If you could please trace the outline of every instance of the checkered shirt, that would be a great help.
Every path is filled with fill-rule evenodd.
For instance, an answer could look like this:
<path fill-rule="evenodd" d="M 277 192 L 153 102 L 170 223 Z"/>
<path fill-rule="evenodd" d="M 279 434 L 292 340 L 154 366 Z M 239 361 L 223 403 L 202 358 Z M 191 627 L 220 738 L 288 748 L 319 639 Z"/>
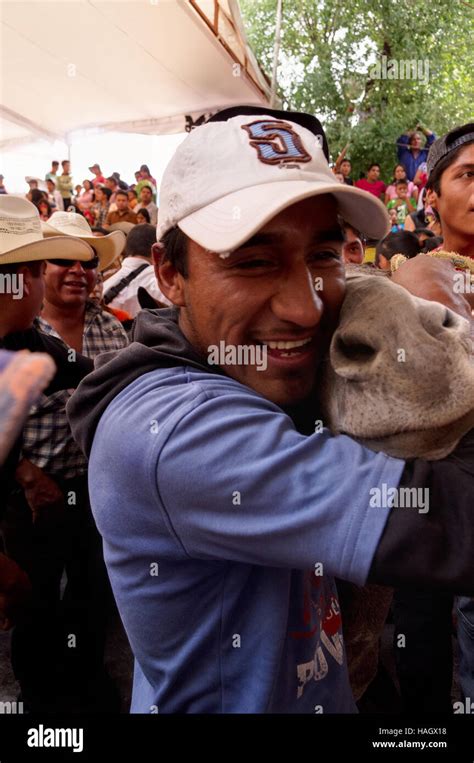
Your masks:
<path fill-rule="evenodd" d="M 67 480 L 85 474 L 87 470 L 87 460 L 72 437 L 65 409 L 66 404 L 74 389 L 58 391 L 48 396 L 42 395 L 39 401 L 31 410 L 23 431 L 23 446 L 22 455 L 52 476 L 57 475 Z M 127 335 L 117 318 L 104 311 L 93 302 L 88 302 L 86 306 L 82 354 L 93 359 L 102 352 L 124 348 L 128 343 Z M 39 317 L 35 320 L 36 327 L 45 333 L 61 339 L 58 333 L 43 318 Z"/>

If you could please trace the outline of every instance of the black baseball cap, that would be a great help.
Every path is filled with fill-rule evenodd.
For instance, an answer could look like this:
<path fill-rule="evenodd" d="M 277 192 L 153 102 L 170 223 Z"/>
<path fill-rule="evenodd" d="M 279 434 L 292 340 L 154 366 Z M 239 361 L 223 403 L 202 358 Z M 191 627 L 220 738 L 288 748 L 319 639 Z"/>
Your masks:
<path fill-rule="evenodd" d="M 440 138 L 434 141 L 429 150 L 427 161 L 427 174 L 429 176 L 441 160 L 447 156 L 452 152 L 464 144 L 470 141 L 474 141 L 474 121 L 459 127 L 455 128 Z"/>
<path fill-rule="evenodd" d="M 264 105 L 259 106 L 249 105 L 240 105 L 227 108 L 217 112 L 205 121 L 208 122 L 226 121 L 234 117 L 244 115 L 261 115 L 263 114 L 272 116 L 279 120 L 288 120 L 297 124 L 305 128 L 317 136 L 321 136 L 321 147 L 328 162 L 329 162 L 329 152 L 327 139 L 320 121 L 314 116 L 308 113 L 282 110 L 277 110 L 269 108 Z"/>

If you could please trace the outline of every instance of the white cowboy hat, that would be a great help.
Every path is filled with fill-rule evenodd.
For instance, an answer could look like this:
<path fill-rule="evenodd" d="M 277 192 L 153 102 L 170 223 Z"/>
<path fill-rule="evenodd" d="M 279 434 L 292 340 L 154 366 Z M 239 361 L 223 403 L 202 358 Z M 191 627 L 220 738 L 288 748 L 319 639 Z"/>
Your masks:
<path fill-rule="evenodd" d="M 95 237 L 87 221 L 82 215 L 71 212 L 55 212 L 48 221 L 42 223 L 43 233 L 45 237 L 61 235 L 78 237 L 85 241 L 94 248 L 100 260 L 99 269 L 101 271 L 105 270 L 121 253 L 125 246 L 126 238 L 123 232 L 119 231 L 115 231 L 105 236 Z"/>
<path fill-rule="evenodd" d="M 91 247 L 84 241 L 64 236 L 55 236 L 47 239 L 43 237 L 38 209 L 33 204 L 23 197 L 12 195 L 1 195 L 0 200 L 0 265 L 50 259 L 62 259 L 86 261 L 93 259 L 94 253 Z"/>
<path fill-rule="evenodd" d="M 110 225 L 110 231 L 114 231 L 118 230 L 123 232 L 127 237 L 132 229 L 136 227 L 136 223 L 124 222 L 118 222 Z"/>

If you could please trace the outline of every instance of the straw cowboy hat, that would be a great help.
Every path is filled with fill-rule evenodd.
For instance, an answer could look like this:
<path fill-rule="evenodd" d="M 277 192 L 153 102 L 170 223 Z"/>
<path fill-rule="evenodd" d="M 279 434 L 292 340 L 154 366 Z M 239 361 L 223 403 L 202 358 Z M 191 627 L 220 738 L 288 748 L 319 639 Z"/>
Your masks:
<path fill-rule="evenodd" d="M 79 238 L 88 243 L 96 252 L 100 262 L 99 269 L 101 271 L 105 270 L 121 253 L 125 247 L 126 239 L 125 235 L 120 231 L 115 231 L 105 236 L 99 237 L 95 237 L 87 221 L 82 215 L 71 212 L 55 212 L 48 221 L 42 223 L 42 229 L 45 237 L 61 235 Z"/>
<path fill-rule="evenodd" d="M 65 236 L 55 236 L 47 239 L 43 237 L 38 209 L 30 202 L 26 198 L 12 195 L 1 195 L 0 200 L 0 266 L 9 264 L 50 259 L 62 259 L 86 261 L 93 259 L 94 252 L 87 242 Z"/>
<path fill-rule="evenodd" d="M 132 229 L 136 227 L 136 223 L 124 222 L 118 222 L 110 225 L 110 231 L 114 231 L 118 230 L 123 232 L 127 237 Z"/>

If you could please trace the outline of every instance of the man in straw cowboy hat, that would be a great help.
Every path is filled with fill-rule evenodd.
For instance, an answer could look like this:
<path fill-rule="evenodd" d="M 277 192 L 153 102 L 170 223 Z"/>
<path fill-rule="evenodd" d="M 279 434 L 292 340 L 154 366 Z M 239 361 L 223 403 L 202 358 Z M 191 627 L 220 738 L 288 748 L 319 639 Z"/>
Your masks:
<path fill-rule="evenodd" d="M 71 391 L 92 368 L 92 361 L 71 350 L 57 337 L 43 333 L 34 323 L 45 297 L 44 274 L 51 260 L 66 263 L 66 270 L 79 271 L 95 263 L 96 254 L 86 240 L 68 235 L 43 236 L 37 209 L 29 201 L 16 197 L 0 199 L 0 274 L 3 278 L 0 296 L 0 347 L 11 350 L 25 349 L 50 353 L 57 366 L 57 373 L 27 419 L 21 437 L 3 473 L 6 501 L 3 528 L 7 553 L 29 574 L 33 588 L 32 602 L 12 635 L 12 660 L 24 701 L 29 708 L 41 711 L 88 705 L 87 680 L 91 681 L 90 691 L 102 677 L 104 603 L 107 593 L 107 582 L 101 559 L 100 544 L 88 510 L 87 487 L 85 483 L 86 463 L 72 440 L 65 414 L 65 404 Z M 59 585 L 64 567 L 69 575 L 62 603 L 59 597 Z M 76 635 L 77 649 L 68 648 L 63 631 Z M 99 633 L 91 638 L 91 622 Z"/>
<path fill-rule="evenodd" d="M 314 403 L 320 365 L 337 324 L 345 287 L 340 218 L 371 237 L 379 238 L 388 231 L 388 216 L 382 203 L 370 194 L 338 182 L 329 168 L 326 137 L 317 119 L 305 114 L 270 111 L 246 108 L 194 129 L 178 148 L 165 171 L 160 196 L 160 223 L 154 257 L 161 290 L 176 307 L 138 313 L 131 347 L 103 361 L 74 393 L 67 407 L 74 435 L 89 458 L 89 481 L 93 511 L 104 542 L 104 552 L 116 600 L 135 655 L 132 712 L 234 712 L 339 713 L 356 711 L 348 679 L 334 575 L 362 584 L 366 579 L 386 584 L 416 580 L 474 592 L 472 501 L 458 491 L 447 499 L 441 490 L 445 478 L 473 485 L 456 460 L 409 463 L 370 451 L 347 436 L 334 436 L 319 427 Z M 401 486 L 431 486 L 433 522 L 411 509 L 370 508 L 370 490 Z M 265 354 L 266 364 L 234 359 L 246 349 Z M 442 570 L 432 568 L 433 557 L 445 560 Z"/>
<path fill-rule="evenodd" d="M 94 260 L 84 266 L 77 262 L 70 266 L 60 258 L 50 259 L 47 265 L 45 274 L 46 290 L 44 304 L 37 324 L 44 332 L 61 337 L 71 348 L 92 358 L 102 352 L 123 348 L 128 342 L 127 335 L 118 320 L 92 301 L 89 297 L 95 286 L 98 273 L 104 272 L 120 255 L 126 243 L 126 238 L 123 232 L 115 231 L 103 236 L 95 236 L 85 218 L 77 213 L 57 212 L 42 226 L 45 237 L 60 235 L 76 237 L 88 243 L 95 252 Z"/>
<path fill-rule="evenodd" d="M 51 340 L 33 328 L 33 321 L 40 311 L 44 296 L 44 273 L 47 260 L 61 257 L 72 265 L 77 262 L 92 262 L 95 253 L 87 241 L 56 234 L 47 239 L 43 236 L 38 210 L 33 204 L 24 198 L 10 195 L 0 200 L 0 341 L 3 347 L 14 350 L 23 349 L 46 352 L 52 355 L 56 363 L 60 365 L 66 356 L 61 343 L 56 340 Z M 62 369 L 68 371 L 68 386 L 76 386 L 69 383 L 76 378 L 77 365 L 70 363 Z"/>
<path fill-rule="evenodd" d="M 116 231 L 101 237 L 96 237 L 84 216 L 73 212 L 55 212 L 48 221 L 42 223 L 42 230 L 45 238 L 59 236 L 70 236 L 81 239 L 93 247 L 99 260 L 98 265 L 98 270 L 104 272 L 122 252 L 125 246 L 125 236 L 121 233 Z"/>
<path fill-rule="evenodd" d="M 95 254 L 86 242 L 57 236 L 46 241 L 43 237 L 37 208 L 26 199 L 10 196 L 0 200 L 0 347 L 13 351 L 26 350 L 47 353 L 53 358 L 57 369 L 55 375 L 44 392 L 45 400 L 62 390 L 75 387 L 84 376 L 92 370 L 92 363 L 80 355 L 72 363 L 62 341 L 45 335 L 32 325 L 40 311 L 44 296 L 44 271 L 47 258 L 61 255 L 72 263 L 77 260 L 90 261 Z M 34 538 L 41 535 L 45 525 L 44 517 L 64 500 L 56 481 L 29 459 L 30 454 L 22 450 L 21 437 L 1 471 L 3 504 L 6 508 L 3 526 L 5 541 L 9 555 L 3 562 L 3 568 L 19 563 L 28 573 L 34 585 L 34 597 L 31 607 L 13 635 L 12 651 L 17 677 L 24 689 L 25 699 L 30 697 L 30 690 L 46 681 L 46 673 L 37 674 L 46 664 L 48 671 L 55 656 L 51 652 L 49 628 L 45 628 L 46 650 L 41 648 L 37 640 L 38 630 L 32 622 L 32 614 L 44 594 L 43 589 L 51 568 L 51 558 L 38 565 L 39 549 Z M 23 495 L 25 503 L 21 516 L 13 511 L 8 499 L 12 490 Z M 21 647 L 25 632 L 36 645 L 31 656 Z M 42 545 L 42 551 L 54 540 L 48 532 Z"/>
<path fill-rule="evenodd" d="M 44 336 L 32 327 L 33 319 L 40 311 L 44 290 L 43 275 L 46 257 L 64 250 L 64 241 L 57 238 L 46 244 L 42 236 L 38 211 L 36 207 L 27 200 L 13 196 L 0 200 L 0 347 L 15 351 L 20 350 L 47 353 L 54 358 L 57 370 L 44 394 L 50 394 L 57 389 L 77 385 L 82 377 L 92 370 L 92 364 L 86 359 L 79 359 L 76 364 L 67 363 L 67 352 L 59 341 Z M 13 559 L 2 554 L 0 566 L 2 582 L 2 614 L 4 627 L 10 626 L 18 604 L 24 604 L 25 573 Z M 13 476 L 19 457 L 20 443 L 17 443 L 6 465 L 0 468 L 0 490 L 4 501 L 12 486 Z M 31 511 L 37 513 L 44 505 L 42 500 L 52 487 L 46 475 L 40 474 L 38 469 L 34 490 L 30 489 Z M 92 249 L 81 242 L 71 242 L 71 246 L 67 248 L 67 256 L 89 260 L 93 255 Z M 35 469 L 31 463 L 30 480 Z M 26 462 L 23 467 L 25 473 Z"/>

